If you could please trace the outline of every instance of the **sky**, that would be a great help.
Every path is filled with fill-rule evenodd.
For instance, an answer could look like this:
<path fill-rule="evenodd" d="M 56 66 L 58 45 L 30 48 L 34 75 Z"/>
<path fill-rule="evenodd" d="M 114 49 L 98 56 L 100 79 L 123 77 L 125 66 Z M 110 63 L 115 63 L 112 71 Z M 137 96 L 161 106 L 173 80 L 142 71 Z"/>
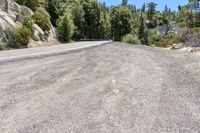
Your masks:
<path fill-rule="evenodd" d="M 157 6 L 157 10 L 161 10 L 160 11 L 164 10 L 165 5 L 169 5 L 167 6 L 170 7 L 172 10 L 177 11 L 177 9 L 178 5 L 182 5 L 187 4 L 189 0 L 128 0 L 129 2 L 129 4 L 133 4 L 136 5 L 137 8 L 141 8 L 141 7 L 143 4 L 144 3 L 154 2 L 158 4 Z M 106 6 L 114 5 L 118 5 L 120 4 L 122 0 L 97 0 L 100 2 L 104 2 L 108 5 Z"/>

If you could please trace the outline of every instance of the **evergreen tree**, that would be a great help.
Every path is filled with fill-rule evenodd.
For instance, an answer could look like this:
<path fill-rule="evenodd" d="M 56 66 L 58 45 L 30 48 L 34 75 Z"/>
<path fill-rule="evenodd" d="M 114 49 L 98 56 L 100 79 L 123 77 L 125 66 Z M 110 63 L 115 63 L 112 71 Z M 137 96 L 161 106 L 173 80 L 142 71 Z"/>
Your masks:
<path fill-rule="evenodd" d="M 97 39 L 99 36 L 100 27 L 101 11 L 100 5 L 96 2 L 98 1 L 88 0 L 86 0 L 82 3 L 84 15 L 83 16 L 84 21 L 83 24 L 83 29 L 84 27 L 83 31 L 85 38 L 93 39 Z"/>
<path fill-rule="evenodd" d="M 167 5 L 165 5 L 164 12 L 162 13 L 168 14 L 170 9 L 169 9 Z"/>
<path fill-rule="evenodd" d="M 141 41 L 142 43 L 143 41 L 143 40 L 145 33 L 145 29 L 144 18 L 142 14 L 140 17 L 140 24 L 138 33 L 138 37 Z"/>
<path fill-rule="evenodd" d="M 84 29 L 83 24 L 84 26 L 83 22 L 84 24 L 84 16 L 83 18 L 84 14 L 83 9 L 80 3 L 77 3 L 75 7 L 74 5 L 72 8 L 73 22 L 75 26 L 74 28 L 74 32 L 73 39 L 76 40 L 80 40 L 82 37 L 83 39 L 84 33 L 83 34 Z"/>
<path fill-rule="evenodd" d="M 141 9 L 141 13 L 142 11 L 144 13 L 146 10 L 146 4 L 144 3 Z"/>
<path fill-rule="evenodd" d="M 63 42 L 68 42 L 70 41 L 73 34 L 73 29 L 74 27 L 72 19 L 71 13 L 68 9 L 64 14 L 64 16 L 62 16 L 58 19 L 57 24 L 57 29 L 59 40 Z"/>
<path fill-rule="evenodd" d="M 200 8 L 200 0 L 189 0 L 189 2 L 194 10 Z"/>
<path fill-rule="evenodd" d="M 47 0 L 46 6 L 46 10 L 47 10 L 51 17 L 51 21 L 54 27 L 55 25 L 56 27 L 56 22 L 59 17 L 59 9 L 61 8 L 60 3 L 61 5 L 61 1 L 59 0 Z"/>
<path fill-rule="evenodd" d="M 148 27 L 152 27 L 153 23 L 153 19 L 155 14 L 156 14 L 156 8 L 157 4 L 153 2 L 151 2 L 147 4 L 148 9 L 147 12 L 147 18 L 149 21 L 150 26 Z"/>
<path fill-rule="evenodd" d="M 45 1 L 46 0 L 16 0 L 16 2 L 22 5 L 24 5 L 30 8 L 34 11 L 39 7 L 44 5 Z"/>
<path fill-rule="evenodd" d="M 163 18 L 163 23 L 168 25 L 170 20 L 170 10 L 166 4 L 164 10 L 162 14 Z M 167 27 L 168 27 L 168 26 L 167 25 Z"/>
<path fill-rule="evenodd" d="M 115 41 L 121 41 L 123 36 L 127 35 L 128 34 L 132 31 L 132 24 L 131 26 L 132 21 L 130 20 L 132 20 L 132 16 L 131 9 L 127 7 L 121 6 L 117 7 L 113 7 L 110 12 L 111 22 L 111 28 L 112 36 Z"/>
<path fill-rule="evenodd" d="M 193 11 L 194 9 L 194 15 L 195 13 L 194 18 L 195 19 L 194 26 L 196 27 L 200 27 L 200 0 L 189 0 L 189 2 L 192 8 Z"/>
<path fill-rule="evenodd" d="M 134 5 L 133 8 L 134 12 L 138 11 L 137 10 L 136 5 Z"/>
<path fill-rule="evenodd" d="M 106 11 L 102 11 L 101 14 L 100 29 L 100 36 L 98 37 L 102 38 L 106 38 L 110 37 L 110 19 L 108 13 Z"/>
<path fill-rule="evenodd" d="M 122 0 L 122 4 L 120 5 L 124 6 L 127 6 L 128 4 L 128 0 Z"/>
<path fill-rule="evenodd" d="M 147 45 L 148 47 L 149 44 L 148 33 L 149 32 L 145 31 L 144 38 L 142 44 Z"/>

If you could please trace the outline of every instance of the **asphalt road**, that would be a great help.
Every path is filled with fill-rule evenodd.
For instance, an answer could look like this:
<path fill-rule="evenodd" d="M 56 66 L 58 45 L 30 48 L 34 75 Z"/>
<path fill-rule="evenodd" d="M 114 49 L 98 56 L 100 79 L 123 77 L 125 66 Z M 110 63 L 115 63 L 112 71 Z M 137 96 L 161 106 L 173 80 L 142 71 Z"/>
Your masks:
<path fill-rule="evenodd" d="M 77 51 L 78 50 L 85 49 L 101 45 L 102 44 L 108 43 L 112 41 L 107 40 L 109 41 L 86 41 L 70 43 L 65 44 L 61 45 L 57 45 L 44 47 L 40 47 L 24 49 L 13 50 L 1 51 L 0 54 L 0 63 L 3 62 L 13 61 L 27 59 L 41 57 L 52 55 L 57 55 L 64 54 L 67 52 Z"/>
<path fill-rule="evenodd" d="M 200 56 L 191 53 L 140 46 L 129 45 L 120 43 L 111 43 L 89 49 L 61 55 L 57 55 L 30 59 L 26 59 L 19 61 L 0 64 L 0 133 L 96 133 L 200 133 Z"/>

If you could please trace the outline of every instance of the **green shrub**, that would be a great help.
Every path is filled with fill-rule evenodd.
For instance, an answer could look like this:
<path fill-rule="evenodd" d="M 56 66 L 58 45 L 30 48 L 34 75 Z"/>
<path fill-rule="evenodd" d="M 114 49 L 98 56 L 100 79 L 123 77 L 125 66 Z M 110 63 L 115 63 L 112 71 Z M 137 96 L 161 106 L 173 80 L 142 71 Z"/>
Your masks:
<path fill-rule="evenodd" d="M 3 44 L 0 42 L 0 50 L 1 52 L 4 48 Z"/>
<path fill-rule="evenodd" d="M 148 35 L 150 36 L 154 36 L 158 35 L 158 30 L 156 29 L 152 29 L 148 30 Z"/>
<path fill-rule="evenodd" d="M 183 36 L 178 34 L 172 33 L 168 33 L 168 34 L 162 37 L 163 36 L 155 35 L 150 37 L 150 43 L 156 46 L 161 47 L 167 47 L 172 45 L 176 43 L 180 43 L 184 41 Z"/>
<path fill-rule="evenodd" d="M 196 27 L 192 29 L 196 32 L 199 33 L 200 33 L 200 27 Z"/>
<path fill-rule="evenodd" d="M 151 35 L 150 37 L 149 35 L 149 40 L 151 45 L 159 46 L 162 39 L 163 38 L 159 35 Z"/>
<path fill-rule="evenodd" d="M 179 27 L 186 27 L 186 23 L 187 22 L 183 21 L 179 23 Z"/>
<path fill-rule="evenodd" d="M 9 28 L 6 28 L 5 32 L 4 32 L 6 37 L 8 40 L 8 47 L 15 48 L 16 47 L 14 41 L 15 29 L 11 28 L 13 29 Z"/>
<path fill-rule="evenodd" d="M 32 30 L 32 29 L 34 22 L 31 17 L 24 17 L 22 25 L 26 27 L 31 30 Z"/>
<path fill-rule="evenodd" d="M 39 7 L 42 5 L 44 5 L 45 1 L 43 0 L 16 0 L 17 3 L 21 5 L 24 5 L 30 8 L 34 11 Z"/>
<path fill-rule="evenodd" d="M 141 44 L 140 40 L 134 35 L 130 34 L 128 34 L 124 36 L 122 40 L 124 42 L 132 44 Z"/>
<path fill-rule="evenodd" d="M 59 40 L 63 42 L 67 42 L 70 41 L 71 38 L 73 34 L 73 31 L 74 27 L 73 22 L 71 17 L 72 17 L 70 12 L 66 12 L 65 11 L 64 16 L 60 17 L 57 22 L 57 29 Z"/>
<path fill-rule="evenodd" d="M 183 41 L 183 36 L 179 34 L 173 33 L 168 33 L 165 38 L 172 41 L 174 43 L 184 42 Z"/>
<path fill-rule="evenodd" d="M 17 3 L 21 5 L 24 5 L 25 4 L 25 0 L 16 0 Z"/>
<path fill-rule="evenodd" d="M 20 28 L 15 31 L 14 38 L 14 42 L 13 43 L 15 44 L 11 44 L 13 48 L 14 47 L 27 46 L 28 43 L 31 37 L 31 30 L 24 26 Z"/>
<path fill-rule="evenodd" d="M 42 8 L 39 8 L 34 14 L 32 17 L 35 23 L 43 30 L 49 31 L 51 27 L 50 16 L 46 10 Z"/>

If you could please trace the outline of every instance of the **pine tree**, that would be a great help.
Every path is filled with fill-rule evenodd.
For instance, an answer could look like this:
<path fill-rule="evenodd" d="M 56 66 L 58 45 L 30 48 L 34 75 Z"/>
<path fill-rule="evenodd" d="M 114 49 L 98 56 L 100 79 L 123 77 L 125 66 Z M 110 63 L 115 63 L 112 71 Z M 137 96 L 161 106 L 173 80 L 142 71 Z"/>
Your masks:
<path fill-rule="evenodd" d="M 195 19 L 194 26 L 196 27 L 200 27 L 200 11 L 199 13 L 200 7 L 200 0 L 189 0 L 190 4 L 192 7 L 192 8 L 195 12 Z"/>
<path fill-rule="evenodd" d="M 142 41 L 144 37 L 145 33 L 145 27 L 143 15 L 141 15 L 140 18 L 140 24 L 138 34 L 138 38 Z"/>
<path fill-rule="evenodd" d="M 164 13 L 168 13 L 169 9 L 167 5 L 165 5 Z"/>
<path fill-rule="evenodd" d="M 148 46 L 149 44 L 148 35 L 148 31 L 146 31 L 144 35 L 143 44 Z"/>
<path fill-rule="evenodd" d="M 73 31 L 73 29 L 74 27 L 72 19 L 71 13 L 70 11 L 66 11 L 64 14 L 64 16 L 60 17 L 57 22 L 57 27 L 58 25 L 57 29 L 59 40 L 63 42 L 69 42 L 73 34 L 74 29 Z"/>
<path fill-rule="evenodd" d="M 146 4 L 144 3 L 142 7 L 141 12 L 143 12 L 143 14 L 146 10 Z"/>
<path fill-rule="evenodd" d="M 46 7 L 45 7 L 48 12 L 49 13 L 51 17 L 51 21 L 54 27 L 55 25 L 56 27 L 56 22 L 59 17 L 59 11 L 58 10 L 62 7 L 60 6 L 61 2 L 60 0 L 47 0 L 47 2 Z"/>
<path fill-rule="evenodd" d="M 153 2 L 151 2 L 147 4 L 148 9 L 147 12 L 147 19 L 149 20 L 150 24 L 151 25 L 152 25 L 154 16 L 156 13 L 156 8 L 157 4 Z"/>
<path fill-rule="evenodd" d="M 97 1 L 95 1 L 85 0 L 82 4 L 84 14 L 83 15 L 83 20 L 84 18 L 83 25 L 83 32 L 85 37 L 91 39 L 98 39 L 99 35 L 100 27 L 101 9 L 101 8 Z"/>
<path fill-rule="evenodd" d="M 128 0 L 122 0 L 122 6 L 127 6 L 128 4 Z"/>
<path fill-rule="evenodd" d="M 134 5 L 133 8 L 133 9 L 136 13 L 137 10 L 136 5 Z"/>

